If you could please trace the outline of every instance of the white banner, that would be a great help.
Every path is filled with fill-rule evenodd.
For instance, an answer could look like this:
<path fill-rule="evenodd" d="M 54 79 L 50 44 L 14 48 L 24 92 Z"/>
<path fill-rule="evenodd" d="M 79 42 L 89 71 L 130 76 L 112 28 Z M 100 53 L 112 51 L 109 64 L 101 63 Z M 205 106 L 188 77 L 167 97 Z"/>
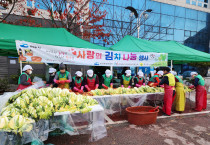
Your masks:
<path fill-rule="evenodd" d="M 126 52 L 120 51 L 102 50 L 94 49 L 78 48 L 68 47 L 56 46 L 40 44 L 23 41 L 16 40 L 16 47 L 21 61 L 26 61 L 50 63 L 60 63 L 77 65 L 98 66 L 167 66 L 168 58 L 168 54 L 162 53 L 157 53 L 135 52 Z"/>

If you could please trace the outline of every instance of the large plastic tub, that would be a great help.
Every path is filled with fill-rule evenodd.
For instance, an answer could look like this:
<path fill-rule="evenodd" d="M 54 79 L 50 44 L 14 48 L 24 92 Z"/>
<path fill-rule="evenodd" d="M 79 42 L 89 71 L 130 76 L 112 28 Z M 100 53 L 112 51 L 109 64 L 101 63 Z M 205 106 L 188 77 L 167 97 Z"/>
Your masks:
<path fill-rule="evenodd" d="M 146 125 L 156 123 L 157 116 L 159 111 L 159 109 L 158 109 L 154 112 L 148 112 L 152 109 L 155 109 L 155 107 L 149 106 L 140 106 L 136 107 L 130 107 L 126 108 L 126 110 L 128 117 L 128 122 L 132 124 L 139 125 Z"/>

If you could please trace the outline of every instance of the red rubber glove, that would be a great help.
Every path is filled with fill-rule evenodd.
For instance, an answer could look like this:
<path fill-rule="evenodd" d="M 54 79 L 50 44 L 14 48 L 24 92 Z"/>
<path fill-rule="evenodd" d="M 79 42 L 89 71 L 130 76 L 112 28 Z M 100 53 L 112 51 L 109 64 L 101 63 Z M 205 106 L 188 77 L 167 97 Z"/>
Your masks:
<path fill-rule="evenodd" d="M 102 84 L 102 85 L 105 89 L 109 89 L 108 88 L 106 85 Z"/>
<path fill-rule="evenodd" d="M 64 84 L 66 80 L 60 80 L 60 83 L 63 84 Z"/>
<path fill-rule="evenodd" d="M 81 95 L 83 92 L 83 90 L 78 90 L 78 91 Z"/>
<path fill-rule="evenodd" d="M 86 88 L 89 93 L 91 90 L 88 86 L 89 85 L 85 85 L 85 89 Z"/>
<path fill-rule="evenodd" d="M 60 84 L 60 81 L 55 79 L 54 78 L 54 82 L 57 84 Z"/>
<path fill-rule="evenodd" d="M 70 83 L 70 80 L 65 80 L 65 83 Z"/>
<path fill-rule="evenodd" d="M 191 89 L 194 88 L 194 85 L 192 85 L 188 87 Z"/>

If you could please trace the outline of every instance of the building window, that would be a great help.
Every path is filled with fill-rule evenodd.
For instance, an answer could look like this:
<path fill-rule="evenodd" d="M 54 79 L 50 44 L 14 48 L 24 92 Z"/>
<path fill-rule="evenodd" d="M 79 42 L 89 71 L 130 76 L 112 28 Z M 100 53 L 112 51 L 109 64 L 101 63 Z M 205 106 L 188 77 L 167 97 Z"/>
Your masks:
<path fill-rule="evenodd" d="M 207 4 L 204 4 L 204 8 L 207 8 Z"/>
<path fill-rule="evenodd" d="M 202 3 L 198 3 L 198 6 L 202 7 Z"/>
<path fill-rule="evenodd" d="M 208 3 L 208 0 L 204 0 L 205 3 Z"/>
<path fill-rule="evenodd" d="M 190 0 L 186 0 L 186 3 L 189 4 L 190 4 Z"/>
<path fill-rule="evenodd" d="M 195 5 L 196 7 L 196 2 L 194 1 L 192 1 L 192 5 Z"/>

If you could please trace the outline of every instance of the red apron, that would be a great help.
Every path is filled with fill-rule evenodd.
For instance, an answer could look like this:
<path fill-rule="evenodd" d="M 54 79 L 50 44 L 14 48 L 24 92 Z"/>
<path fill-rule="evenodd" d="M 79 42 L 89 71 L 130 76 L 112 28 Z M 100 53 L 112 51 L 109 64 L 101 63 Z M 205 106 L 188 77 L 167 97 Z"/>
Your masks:
<path fill-rule="evenodd" d="M 206 109 L 207 105 L 207 94 L 206 90 L 204 86 L 198 85 L 196 88 L 196 105 L 195 110 L 200 111 L 202 111 L 202 109 Z"/>
<path fill-rule="evenodd" d="M 91 79 L 90 80 L 88 76 L 87 79 L 87 83 L 88 87 L 92 90 L 95 90 L 96 86 L 96 79 L 95 78 Z"/>
<path fill-rule="evenodd" d="M 175 88 L 166 84 L 164 84 L 164 91 L 165 91 L 164 95 L 164 99 L 163 112 L 168 115 L 171 115 L 171 111 L 173 100 L 174 100 L 173 95 L 173 88 Z"/>
<path fill-rule="evenodd" d="M 81 77 L 80 80 L 81 82 L 79 83 L 77 83 L 76 77 L 74 83 L 75 83 L 75 87 L 80 90 L 81 88 L 82 82 L 82 81 Z"/>
<path fill-rule="evenodd" d="M 17 90 L 22 90 L 30 86 L 31 86 L 32 83 L 30 77 L 27 82 L 31 83 L 29 84 L 31 85 L 25 85 L 19 84 Z"/>
<path fill-rule="evenodd" d="M 143 77 L 141 81 L 140 78 L 138 78 L 139 82 L 138 80 L 138 85 L 141 85 L 142 87 L 143 83 Z"/>

